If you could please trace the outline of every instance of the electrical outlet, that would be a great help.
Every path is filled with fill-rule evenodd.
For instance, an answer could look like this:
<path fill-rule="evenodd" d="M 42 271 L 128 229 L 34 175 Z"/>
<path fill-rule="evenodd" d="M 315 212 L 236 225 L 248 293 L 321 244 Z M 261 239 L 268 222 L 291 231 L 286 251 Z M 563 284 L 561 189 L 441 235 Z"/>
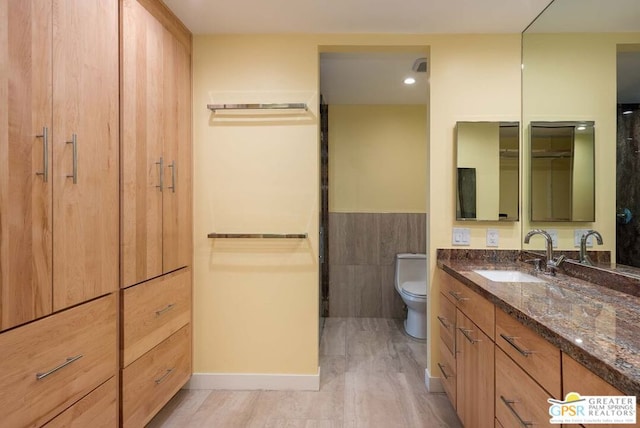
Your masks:
<path fill-rule="evenodd" d="M 487 229 L 486 234 L 486 246 L 489 247 L 498 247 L 499 245 L 499 231 L 496 229 Z"/>
<path fill-rule="evenodd" d="M 558 231 L 553 229 L 548 229 L 547 231 L 551 237 L 552 239 L 553 244 L 553 248 L 557 248 L 558 246 Z"/>
<path fill-rule="evenodd" d="M 581 243 L 581 239 L 584 234 L 590 230 L 591 229 L 574 229 L 574 246 L 576 247 L 580 247 Z M 592 248 L 593 244 L 593 236 L 589 236 L 587 240 L 587 246 Z"/>
<path fill-rule="evenodd" d="M 465 245 L 470 245 L 470 229 L 466 228 L 453 228 L 452 235 L 452 245 L 462 246 Z"/>

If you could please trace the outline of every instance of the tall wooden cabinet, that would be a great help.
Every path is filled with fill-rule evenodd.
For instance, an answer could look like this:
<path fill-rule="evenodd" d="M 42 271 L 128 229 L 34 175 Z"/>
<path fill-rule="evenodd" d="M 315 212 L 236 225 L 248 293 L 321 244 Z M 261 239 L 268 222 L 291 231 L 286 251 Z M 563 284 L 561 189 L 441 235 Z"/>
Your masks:
<path fill-rule="evenodd" d="M 70 425 L 58 418 L 86 418 L 89 411 L 102 415 L 103 425 L 117 425 L 117 323 L 119 263 L 119 95 L 118 0 L 0 0 L 0 332 L 0 359 L 6 365 L 0 373 L 0 408 L 4 409 L 1 425 L 15 426 Z"/>
<path fill-rule="evenodd" d="M 121 285 L 122 306 L 121 317 L 121 424 L 125 427 L 143 427 L 191 377 L 191 251 L 192 246 L 191 157 L 191 34 L 163 4 L 156 0 L 121 0 L 121 77 L 122 97 L 121 150 L 122 154 Z"/>
<path fill-rule="evenodd" d="M 0 9 L 4 46 L 0 51 L 2 96 L 0 100 L 0 238 L 0 329 L 6 329 L 116 290 L 118 282 L 118 85 L 117 4 L 115 0 L 103 1 L 4 0 Z"/>

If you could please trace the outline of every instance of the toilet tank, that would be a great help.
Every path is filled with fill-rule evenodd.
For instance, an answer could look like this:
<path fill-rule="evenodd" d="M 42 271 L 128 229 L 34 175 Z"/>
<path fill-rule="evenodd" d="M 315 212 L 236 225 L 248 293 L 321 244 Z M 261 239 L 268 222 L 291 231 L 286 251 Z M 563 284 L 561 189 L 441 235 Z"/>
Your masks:
<path fill-rule="evenodd" d="M 427 273 L 426 254 L 416 253 L 401 253 L 396 255 L 395 276 L 396 286 L 408 281 L 426 281 Z"/>

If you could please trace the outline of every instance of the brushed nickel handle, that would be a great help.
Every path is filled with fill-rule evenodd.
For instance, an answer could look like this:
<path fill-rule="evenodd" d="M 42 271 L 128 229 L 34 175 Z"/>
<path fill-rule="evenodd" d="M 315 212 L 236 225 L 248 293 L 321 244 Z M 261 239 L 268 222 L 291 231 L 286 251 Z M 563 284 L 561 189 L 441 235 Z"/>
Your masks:
<path fill-rule="evenodd" d="M 511 336 L 505 336 L 507 335 L 501 333 L 500 336 L 517 351 L 522 355 L 526 357 L 527 357 L 535 352 L 533 351 L 527 350 L 522 348 L 515 343 L 515 339 L 517 339 L 517 337 Z"/>
<path fill-rule="evenodd" d="M 526 421 L 521 418 L 521 417 L 513 407 L 512 404 L 517 403 L 517 401 L 513 400 L 509 400 L 505 398 L 505 397 L 501 395 L 500 397 L 503 402 L 507 407 L 513 415 L 514 415 L 521 425 L 521 426 L 526 428 L 530 426 L 534 426 L 532 421 Z"/>
<path fill-rule="evenodd" d="M 43 138 L 43 172 L 36 172 L 36 175 L 43 176 L 43 182 L 48 182 L 49 169 L 48 152 L 48 129 L 46 126 L 42 128 L 42 135 L 36 135 L 36 138 Z"/>
<path fill-rule="evenodd" d="M 160 192 L 163 192 L 164 185 L 163 174 L 164 164 L 163 157 L 160 157 L 159 162 L 154 163 L 159 166 L 159 185 L 156 185 L 156 188 L 159 188 Z"/>
<path fill-rule="evenodd" d="M 57 366 L 56 367 L 45 372 L 36 373 L 36 380 L 40 380 L 45 378 L 63 368 L 83 357 L 81 354 L 73 357 L 68 357 L 63 363 Z"/>
<path fill-rule="evenodd" d="M 73 184 L 77 184 L 78 174 L 78 164 L 77 141 L 77 134 L 73 133 L 71 141 L 67 141 L 66 144 L 72 144 L 72 174 L 67 176 L 67 178 L 73 178 Z"/>
<path fill-rule="evenodd" d="M 171 178 L 172 176 L 171 182 L 171 186 L 167 187 L 170 189 L 171 189 L 174 194 L 176 190 L 176 169 L 175 160 L 168 165 L 168 167 L 172 169 L 172 173 Z"/>
<path fill-rule="evenodd" d="M 461 327 L 459 328 L 458 328 L 461 332 L 471 344 L 476 344 L 476 343 L 481 341 L 482 340 L 472 338 L 469 334 L 473 332 L 473 330 L 471 329 L 466 329 Z"/>
<path fill-rule="evenodd" d="M 445 317 L 439 316 L 437 316 L 437 318 L 440 322 L 442 326 L 448 330 L 451 328 L 451 323 L 448 323 L 448 321 Z"/>
<path fill-rule="evenodd" d="M 462 301 L 469 300 L 469 298 L 463 297 L 462 298 L 462 293 L 454 291 L 449 291 L 449 293 L 455 300 L 459 302 Z"/>
<path fill-rule="evenodd" d="M 156 316 L 160 316 L 167 312 L 175 307 L 175 304 L 173 303 L 168 305 L 164 308 L 155 312 Z"/>
<path fill-rule="evenodd" d="M 174 368 L 170 368 L 172 369 L 167 369 L 165 373 L 159 378 L 154 380 L 155 384 L 157 385 L 161 383 L 173 372 Z"/>
<path fill-rule="evenodd" d="M 451 375 L 447 375 L 444 369 L 444 367 L 441 363 L 437 363 L 438 366 L 442 374 L 445 379 L 446 380 L 447 380 L 451 377 L 454 377 Z"/>

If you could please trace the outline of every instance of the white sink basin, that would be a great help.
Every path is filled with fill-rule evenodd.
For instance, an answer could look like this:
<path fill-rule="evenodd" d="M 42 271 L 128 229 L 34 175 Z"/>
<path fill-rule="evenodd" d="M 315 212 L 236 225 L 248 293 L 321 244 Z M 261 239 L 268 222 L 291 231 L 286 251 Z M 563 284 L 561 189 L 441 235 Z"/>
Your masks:
<path fill-rule="evenodd" d="M 533 282 L 538 283 L 547 282 L 535 276 L 518 271 L 512 270 L 474 270 L 474 272 L 492 281 L 497 282 L 527 282 L 531 283 Z"/>

